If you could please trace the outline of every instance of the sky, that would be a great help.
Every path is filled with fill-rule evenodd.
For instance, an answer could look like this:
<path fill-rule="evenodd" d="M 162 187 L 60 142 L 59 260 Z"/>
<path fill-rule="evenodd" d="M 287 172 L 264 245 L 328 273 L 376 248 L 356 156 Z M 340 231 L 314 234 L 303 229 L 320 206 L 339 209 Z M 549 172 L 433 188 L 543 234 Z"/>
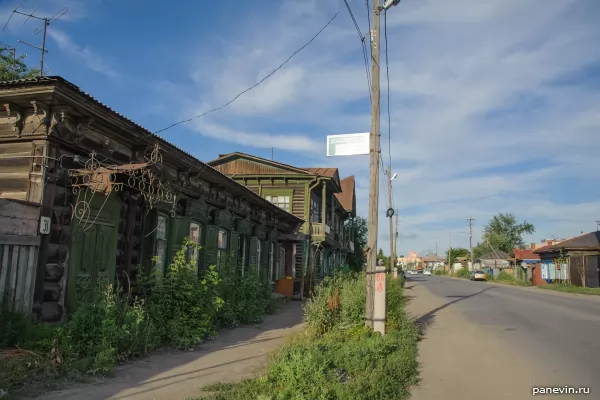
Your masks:
<path fill-rule="evenodd" d="M 574 236 L 595 230 L 600 216 L 600 30 L 600 3 L 596 0 L 404 0 L 387 12 L 386 23 L 388 49 L 382 39 L 381 78 L 381 152 L 384 165 L 392 164 L 394 208 L 399 208 L 398 253 L 446 251 L 451 238 L 453 247 L 468 247 L 467 218 L 473 217 L 473 244 L 480 240 L 483 227 L 497 212 L 513 212 L 518 220 L 533 223 L 537 231 L 526 242 Z M 19 10 L 31 12 L 40 4 L 35 15 L 52 16 L 66 6 L 69 11 L 48 27 L 46 74 L 61 76 L 152 132 L 224 104 L 263 78 L 308 42 L 336 13 L 340 12 L 317 38 L 268 79 L 225 108 L 160 133 L 164 138 L 206 162 L 217 158 L 218 154 L 239 151 L 262 157 L 273 159 L 301 167 L 337 167 L 341 177 L 355 175 L 358 215 L 368 216 L 369 156 L 326 157 L 326 135 L 369 132 L 371 119 L 370 95 L 361 42 L 343 0 L 172 1 L 168 3 L 147 0 L 28 0 Z M 40 46 L 42 37 L 33 33 L 39 22 L 15 15 L 0 36 L 0 41 L 16 46 L 32 66 L 39 65 L 39 51 L 18 43 L 17 39 Z M 381 175 L 378 247 L 389 253 L 389 219 L 384 216 L 387 207 L 386 176 Z M 361 32 L 368 36 L 369 22 L 365 0 L 348 0 Z M 0 21 L 6 21 L 18 1 L 0 0 Z"/>

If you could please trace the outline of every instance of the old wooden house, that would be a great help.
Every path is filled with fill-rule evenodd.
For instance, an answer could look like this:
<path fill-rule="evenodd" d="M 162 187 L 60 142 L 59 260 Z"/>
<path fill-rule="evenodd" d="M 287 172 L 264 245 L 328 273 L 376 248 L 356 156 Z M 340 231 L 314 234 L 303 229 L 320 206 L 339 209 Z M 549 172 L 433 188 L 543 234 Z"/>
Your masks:
<path fill-rule="evenodd" d="M 353 222 L 356 212 L 355 184 L 353 176 L 340 180 L 338 168 L 301 168 L 238 152 L 233 153 L 220 155 L 218 159 L 208 162 L 212 167 L 247 187 L 255 193 L 305 221 L 301 232 L 293 247 L 293 268 L 287 271 L 294 281 L 293 294 L 298 297 L 310 292 L 318 280 L 344 265 L 347 253 L 354 251 L 353 230 L 344 229 L 345 222 L 349 220 Z"/>
<path fill-rule="evenodd" d="M 536 249 L 533 253 L 539 255 L 542 272 L 542 278 L 548 282 L 564 280 L 568 280 L 575 285 L 594 288 L 600 287 L 600 231 L 595 231 L 567 240 L 561 242 Z"/>
<path fill-rule="evenodd" d="M 61 77 L 41 78 L 0 83 L 0 104 L 4 108 L 0 118 L 0 198 L 15 199 L 41 205 L 40 213 L 45 227 L 41 226 L 33 309 L 45 321 L 59 321 L 82 302 L 91 298 L 101 282 L 117 282 L 126 287 L 134 281 L 138 264 L 163 274 L 174 254 L 180 249 L 185 237 L 203 246 L 198 258 L 198 271 L 215 264 L 228 252 L 246 269 L 253 266 L 273 280 L 283 277 L 292 244 L 286 237 L 294 237 L 305 221 L 283 209 L 109 108 Z"/>

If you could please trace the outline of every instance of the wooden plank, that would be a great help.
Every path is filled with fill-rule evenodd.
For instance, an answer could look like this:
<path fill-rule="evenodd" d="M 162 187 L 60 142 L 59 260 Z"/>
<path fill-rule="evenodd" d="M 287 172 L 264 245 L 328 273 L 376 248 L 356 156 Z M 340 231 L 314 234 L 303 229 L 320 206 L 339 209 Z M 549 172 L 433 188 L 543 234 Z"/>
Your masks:
<path fill-rule="evenodd" d="M 0 146 L 0 155 L 14 155 L 12 154 L 21 155 L 31 155 L 31 142 L 14 142 L 12 143 L 2 143 Z"/>
<path fill-rule="evenodd" d="M 28 236 L 36 236 L 38 231 L 39 226 L 39 222 L 36 220 L 32 220 L 13 218 L 0 217 L 0 235 Z"/>
<path fill-rule="evenodd" d="M 29 236 L 7 235 L 0 235 L 0 244 L 14 245 L 25 246 L 39 246 L 41 237 L 37 236 Z"/>
<path fill-rule="evenodd" d="M 32 220 L 39 220 L 40 212 L 40 207 L 35 205 L 24 204 L 17 202 L 11 201 L 8 199 L 0 199 L 0 216 L 14 218 L 20 218 Z"/>
<path fill-rule="evenodd" d="M 22 305 L 22 312 L 26 313 L 30 313 L 32 311 L 34 292 L 36 279 L 37 257 L 38 252 L 38 248 L 34 246 L 29 246 L 29 250 L 27 268 L 27 272 L 25 276 L 24 295 Z"/>
<path fill-rule="evenodd" d="M 29 246 L 19 246 L 19 256 L 17 273 L 16 274 L 17 278 L 15 284 L 14 305 L 13 307 L 16 312 L 22 312 L 23 303 L 25 286 L 26 282 L 26 271 L 28 263 Z M 15 265 L 14 261 L 12 265 Z"/>
<path fill-rule="evenodd" d="M 0 267 L 0 304 L 4 299 L 8 275 L 8 271 L 9 267 L 8 268 L 9 245 L 0 245 L 2 255 L 2 259 Z"/>
<path fill-rule="evenodd" d="M 8 304 L 10 311 L 14 310 L 14 294 L 16 290 L 18 265 L 19 246 L 13 246 L 12 255 L 10 262 L 10 276 L 8 284 L 8 296 L 9 294 Z"/>
<path fill-rule="evenodd" d="M 13 191 L 15 190 L 6 191 L 2 190 L 4 191 L 0 191 L 0 199 L 5 199 L 22 200 L 26 200 L 27 194 L 25 191 Z"/>

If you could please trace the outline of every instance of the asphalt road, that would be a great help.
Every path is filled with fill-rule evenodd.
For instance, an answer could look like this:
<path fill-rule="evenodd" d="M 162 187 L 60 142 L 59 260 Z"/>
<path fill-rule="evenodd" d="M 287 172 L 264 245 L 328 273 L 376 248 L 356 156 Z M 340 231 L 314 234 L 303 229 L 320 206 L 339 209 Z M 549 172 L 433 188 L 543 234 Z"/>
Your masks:
<path fill-rule="evenodd" d="M 476 381 L 506 391 L 497 398 L 531 398 L 531 389 L 525 397 L 524 388 L 539 385 L 591 387 L 591 394 L 588 398 L 600 399 L 600 296 L 578 296 L 544 291 L 534 288 L 522 288 L 435 276 L 420 276 L 408 276 L 406 287 L 407 295 L 413 297 L 413 309 L 420 320 L 431 324 L 426 331 L 426 340 L 422 341 L 423 385 L 428 388 L 414 398 L 431 398 L 441 395 L 448 399 L 459 396 L 449 383 L 439 384 L 454 366 L 460 364 L 461 374 L 454 377 L 460 381 L 462 375 L 469 377 L 464 383 L 462 398 L 468 397 L 470 382 Z M 480 388 L 479 396 L 490 389 Z M 447 365 L 444 369 L 439 364 Z"/>

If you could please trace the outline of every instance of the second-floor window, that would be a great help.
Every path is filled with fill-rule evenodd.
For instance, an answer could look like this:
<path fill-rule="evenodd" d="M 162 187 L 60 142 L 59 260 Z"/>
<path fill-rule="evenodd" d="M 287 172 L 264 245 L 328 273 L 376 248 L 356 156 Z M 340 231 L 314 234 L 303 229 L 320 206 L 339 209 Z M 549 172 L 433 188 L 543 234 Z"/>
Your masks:
<path fill-rule="evenodd" d="M 288 195 L 266 195 L 265 198 L 268 201 L 289 212 L 290 212 L 290 196 Z"/>
<path fill-rule="evenodd" d="M 321 204 L 319 199 L 315 197 L 311 197 L 310 212 L 310 221 L 313 222 L 321 222 Z"/>

